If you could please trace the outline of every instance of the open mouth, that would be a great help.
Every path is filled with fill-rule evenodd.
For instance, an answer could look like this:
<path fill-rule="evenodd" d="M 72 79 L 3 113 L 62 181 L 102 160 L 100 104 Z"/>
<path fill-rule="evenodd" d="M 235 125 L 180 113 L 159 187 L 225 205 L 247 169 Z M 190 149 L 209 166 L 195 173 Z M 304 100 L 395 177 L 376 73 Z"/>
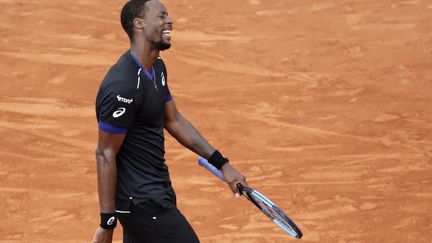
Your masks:
<path fill-rule="evenodd" d="M 163 36 L 171 37 L 171 35 L 172 31 L 170 30 L 163 30 L 162 33 Z"/>

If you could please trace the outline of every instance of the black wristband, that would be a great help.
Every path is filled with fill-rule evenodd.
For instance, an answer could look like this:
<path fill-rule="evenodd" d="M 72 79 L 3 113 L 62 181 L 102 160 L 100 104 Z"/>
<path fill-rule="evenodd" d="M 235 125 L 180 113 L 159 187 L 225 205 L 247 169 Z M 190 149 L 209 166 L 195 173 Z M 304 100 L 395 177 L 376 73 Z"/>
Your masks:
<path fill-rule="evenodd" d="M 215 150 L 213 154 L 209 157 L 208 162 L 214 166 L 219 170 L 221 169 L 223 165 L 229 162 L 229 160 L 225 157 L 217 150 Z"/>
<path fill-rule="evenodd" d="M 116 227 L 117 221 L 116 214 L 114 213 L 100 213 L 101 220 L 100 227 L 101 227 L 105 229 L 113 229 Z"/>

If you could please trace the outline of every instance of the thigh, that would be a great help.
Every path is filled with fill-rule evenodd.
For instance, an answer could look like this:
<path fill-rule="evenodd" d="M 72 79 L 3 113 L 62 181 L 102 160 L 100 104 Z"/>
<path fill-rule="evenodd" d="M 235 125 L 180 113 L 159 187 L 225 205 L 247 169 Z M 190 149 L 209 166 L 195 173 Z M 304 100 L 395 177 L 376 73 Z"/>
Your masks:
<path fill-rule="evenodd" d="M 135 234 L 132 232 L 130 232 L 126 230 L 123 227 L 123 243 L 142 243 L 142 241 L 138 238 L 136 238 Z"/>
<path fill-rule="evenodd" d="M 155 224 L 159 230 L 158 232 L 162 232 L 159 238 L 159 242 L 180 243 L 186 243 L 184 242 L 193 243 L 199 243 L 199 240 L 195 232 L 190 224 L 181 212 L 177 208 L 173 208 L 169 213 L 161 215 L 162 216 L 157 217 Z"/>
<path fill-rule="evenodd" d="M 135 213 L 130 212 L 132 213 L 124 214 L 117 214 L 117 216 L 123 229 L 123 243 L 150 243 L 154 242 L 151 239 L 147 238 L 148 233 L 146 229 L 148 229 L 148 227 L 142 225 L 142 223 L 139 216 Z"/>
<path fill-rule="evenodd" d="M 119 220 L 123 228 L 124 243 L 199 243 L 199 240 L 192 227 L 180 211 L 176 208 L 172 208 L 153 214 L 149 214 L 147 210 L 144 210 L 138 206 L 131 206 L 131 214 L 122 214 L 118 215 Z"/>

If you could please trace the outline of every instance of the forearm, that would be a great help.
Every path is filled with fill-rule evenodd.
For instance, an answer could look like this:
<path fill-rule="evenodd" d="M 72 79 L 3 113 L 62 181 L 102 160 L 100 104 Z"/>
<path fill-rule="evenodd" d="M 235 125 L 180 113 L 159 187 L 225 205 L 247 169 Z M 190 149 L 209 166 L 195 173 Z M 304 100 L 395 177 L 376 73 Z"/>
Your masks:
<path fill-rule="evenodd" d="M 106 213 L 110 213 L 115 212 L 115 197 L 117 174 L 115 156 L 108 151 L 102 151 L 96 150 L 97 170 L 98 192 L 99 198 L 100 212 Z"/>
<path fill-rule="evenodd" d="M 177 114 L 175 120 L 167 124 L 166 128 L 171 135 L 180 143 L 187 148 L 196 153 L 206 158 L 210 157 L 215 150 L 215 148 L 211 145 L 208 142 L 190 122 L 184 117 L 180 114 Z"/>

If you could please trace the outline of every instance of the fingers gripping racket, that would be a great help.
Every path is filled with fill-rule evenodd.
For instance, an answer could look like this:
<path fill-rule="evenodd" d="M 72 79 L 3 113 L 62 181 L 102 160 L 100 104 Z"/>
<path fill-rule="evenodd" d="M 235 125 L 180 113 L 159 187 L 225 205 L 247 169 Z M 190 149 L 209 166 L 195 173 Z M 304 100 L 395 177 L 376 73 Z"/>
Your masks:
<path fill-rule="evenodd" d="M 275 223 L 289 234 L 294 237 L 299 239 L 302 237 L 302 233 L 296 225 L 280 208 L 262 194 L 255 190 L 238 183 L 237 187 L 241 194 L 244 196 L 256 206 Z M 212 165 L 205 159 L 199 156 L 198 163 L 207 169 L 218 177 L 222 180 L 224 179 L 222 172 Z"/>

